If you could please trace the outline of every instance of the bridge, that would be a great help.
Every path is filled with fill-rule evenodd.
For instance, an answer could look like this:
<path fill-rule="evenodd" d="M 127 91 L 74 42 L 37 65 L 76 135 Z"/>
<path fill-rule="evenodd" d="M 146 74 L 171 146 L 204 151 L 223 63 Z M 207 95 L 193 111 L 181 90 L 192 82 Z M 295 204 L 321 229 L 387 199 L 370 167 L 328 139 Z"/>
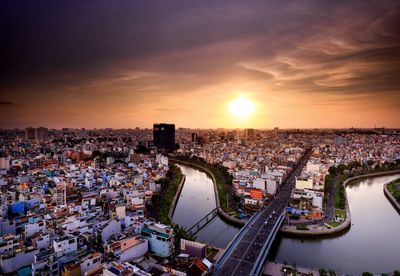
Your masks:
<path fill-rule="evenodd" d="M 295 168 L 287 178 L 275 196 L 274 200 L 265 208 L 253 215 L 247 223 L 241 229 L 227 247 L 216 263 L 215 270 L 215 275 L 252 275 L 257 276 L 261 275 L 266 258 L 277 233 L 284 220 L 284 210 L 289 200 L 290 196 L 295 184 L 295 177 L 300 175 L 302 167 L 304 166 L 310 156 L 311 150 L 307 150 Z"/>
<path fill-rule="evenodd" d="M 212 210 L 206 215 L 198 221 L 191 227 L 188 230 L 187 228 L 187 232 L 191 235 L 195 235 L 213 219 L 218 215 L 218 211 L 217 208 L 215 208 Z"/>

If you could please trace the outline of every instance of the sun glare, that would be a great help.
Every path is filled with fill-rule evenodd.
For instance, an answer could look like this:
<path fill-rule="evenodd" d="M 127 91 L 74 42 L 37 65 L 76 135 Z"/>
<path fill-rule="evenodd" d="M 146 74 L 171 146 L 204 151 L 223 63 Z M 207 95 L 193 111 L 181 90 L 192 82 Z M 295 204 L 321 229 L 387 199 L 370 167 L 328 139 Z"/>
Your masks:
<path fill-rule="evenodd" d="M 238 118 L 246 118 L 253 114 L 255 107 L 254 103 L 251 101 L 243 97 L 239 97 L 231 101 L 229 105 L 229 110 L 232 115 Z"/>

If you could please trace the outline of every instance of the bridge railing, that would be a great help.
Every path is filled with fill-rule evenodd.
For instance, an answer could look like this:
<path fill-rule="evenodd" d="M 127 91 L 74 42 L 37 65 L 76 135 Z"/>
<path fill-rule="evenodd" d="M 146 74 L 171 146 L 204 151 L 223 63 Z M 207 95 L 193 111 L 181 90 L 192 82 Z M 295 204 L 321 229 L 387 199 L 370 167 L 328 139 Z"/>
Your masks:
<path fill-rule="evenodd" d="M 218 210 L 219 209 L 215 208 L 206 215 L 198 221 L 191 227 L 187 230 L 187 232 L 193 235 L 194 235 L 199 231 L 206 225 L 215 217 L 218 215 Z M 207 218 L 211 215 L 212 215 L 212 218 L 210 219 Z M 204 221 L 205 221 L 204 225 L 202 225 L 200 224 Z"/>
<path fill-rule="evenodd" d="M 261 275 L 264 265 L 271 246 L 279 229 L 281 225 L 284 220 L 284 212 L 282 212 L 275 224 L 267 239 L 262 248 L 260 253 L 257 258 L 255 262 L 252 270 L 250 274 L 250 275 L 254 276 L 258 276 Z"/>
<path fill-rule="evenodd" d="M 254 220 L 262 213 L 258 212 L 252 216 L 249 220 L 239 231 L 227 246 L 225 250 L 221 255 L 219 259 L 217 260 L 216 265 L 215 275 L 219 274 L 218 273 L 219 268 L 223 265 L 226 260 L 226 258 L 230 256 L 236 245 L 239 242 L 246 232 L 249 225 L 251 225 Z"/>

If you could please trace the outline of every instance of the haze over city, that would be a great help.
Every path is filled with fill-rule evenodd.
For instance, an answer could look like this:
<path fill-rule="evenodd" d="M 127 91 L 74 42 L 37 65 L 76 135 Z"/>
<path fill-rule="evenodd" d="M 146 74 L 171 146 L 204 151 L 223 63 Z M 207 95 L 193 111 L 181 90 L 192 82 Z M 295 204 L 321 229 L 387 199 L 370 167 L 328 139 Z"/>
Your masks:
<path fill-rule="evenodd" d="M 46 1 L 34 2 L 6 1 L 1 4 L 0 15 L 2 42 L 0 73 L 0 127 L 8 128 L 45 125 L 50 128 L 74 127 L 97 128 L 111 127 L 118 128 L 151 127 L 154 122 L 172 122 L 181 127 L 206 128 L 271 128 L 275 127 L 288 128 L 400 127 L 400 28 L 400 2 L 394 1 L 119 1 L 66 1 L 62 2 Z"/>

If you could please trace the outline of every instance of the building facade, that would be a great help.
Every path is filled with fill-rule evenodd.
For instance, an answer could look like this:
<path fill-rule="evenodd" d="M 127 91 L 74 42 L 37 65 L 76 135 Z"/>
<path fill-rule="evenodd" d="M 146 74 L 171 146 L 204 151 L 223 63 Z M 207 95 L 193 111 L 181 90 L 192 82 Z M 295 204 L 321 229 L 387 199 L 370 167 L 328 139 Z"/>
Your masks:
<path fill-rule="evenodd" d="M 175 125 L 173 124 L 154 124 L 153 127 L 153 141 L 155 146 L 160 149 L 169 150 L 173 150 L 175 146 Z"/>

